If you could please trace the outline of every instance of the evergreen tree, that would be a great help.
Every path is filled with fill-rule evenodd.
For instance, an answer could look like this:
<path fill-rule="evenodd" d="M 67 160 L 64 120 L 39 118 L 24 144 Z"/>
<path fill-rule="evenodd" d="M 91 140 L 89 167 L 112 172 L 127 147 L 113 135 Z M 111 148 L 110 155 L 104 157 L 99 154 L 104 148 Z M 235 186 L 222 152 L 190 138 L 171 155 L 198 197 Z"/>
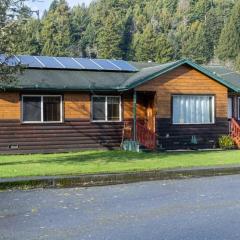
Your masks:
<path fill-rule="evenodd" d="M 153 27 L 151 24 L 148 24 L 142 34 L 136 34 L 134 37 L 134 41 L 133 46 L 135 54 L 135 56 L 134 60 L 139 61 L 154 61 L 156 57 L 156 36 L 154 32 Z"/>
<path fill-rule="evenodd" d="M 216 52 L 220 59 L 234 61 L 238 54 L 240 38 L 239 24 L 240 0 L 125 0 L 105 0 L 93 1 L 89 7 L 83 6 L 77 6 L 70 10 L 65 0 L 53 0 L 49 10 L 45 12 L 39 22 L 35 19 L 28 17 L 32 13 L 26 8 L 22 8 L 18 15 L 18 24 L 12 28 L 8 35 L 8 39 L 0 42 L 13 52 L 24 54 L 39 54 L 59 56 L 79 56 L 88 57 L 119 58 L 130 60 L 167 62 L 185 57 L 190 58 L 200 63 L 205 63 L 215 58 Z M 11 2 L 15 0 L 3 0 L 3 2 Z M 0 5 L 0 10 L 5 6 Z"/>
<path fill-rule="evenodd" d="M 87 43 L 85 40 L 84 36 L 86 32 L 87 27 L 89 23 L 89 18 L 88 14 L 87 9 L 84 4 L 81 6 L 79 5 L 73 8 L 71 12 L 71 55 L 80 56 L 86 57 L 86 47 Z"/>
<path fill-rule="evenodd" d="M 66 56 L 68 55 L 70 51 L 69 49 L 71 41 L 70 30 L 70 13 L 69 8 L 66 1 L 64 0 L 59 0 L 57 3 L 57 0 L 56 0 L 57 4 L 52 10 L 50 10 L 44 19 L 42 23 L 41 37 L 41 41 L 43 46 L 41 54 L 45 55 L 58 56 Z"/>
<path fill-rule="evenodd" d="M 240 53 L 239 53 L 236 59 L 235 67 L 239 72 L 240 70 Z"/>
<path fill-rule="evenodd" d="M 8 85 L 16 85 L 16 74 L 21 73 L 22 71 L 21 63 L 14 61 L 16 64 L 15 66 L 9 67 L 7 63 L 13 60 L 12 55 L 15 54 L 16 48 L 16 44 L 15 37 L 20 33 L 20 27 L 22 23 L 22 15 L 26 13 L 26 9 L 24 5 L 23 6 L 24 1 L 2 0 L 0 6 L 0 40 L 1 44 L 0 45 L 0 53 L 4 53 L 5 58 L 1 57 L 0 68 L 0 87 L 3 88 Z M 25 14 L 24 17 L 28 17 Z"/>
<path fill-rule="evenodd" d="M 39 55 L 41 52 L 40 36 L 41 26 L 40 21 L 34 18 L 30 18 L 29 20 L 24 23 L 21 27 L 21 29 L 20 33 L 16 36 L 15 37 L 15 41 L 17 42 L 16 46 L 16 50 L 15 53 L 18 54 L 24 54 L 35 55 Z"/>
<path fill-rule="evenodd" d="M 110 12 L 108 16 L 105 19 L 104 25 L 103 26 L 99 31 L 97 37 L 97 39 L 98 57 L 103 58 L 122 58 L 123 54 L 122 52 L 121 45 L 123 40 L 124 28 L 125 23 L 119 18 L 119 14 L 112 12 Z"/>
<path fill-rule="evenodd" d="M 240 0 L 237 0 L 233 8 L 230 16 L 223 29 L 220 37 L 219 44 L 217 50 L 217 56 L 222 60 L 228 60 L 226 59 L 234 60 L 237 56 L 240 50 L 240 20 L 239 22 L 240 16 Z"/>
<path fill-rule="evenodd" d="M 205 25 L 204 23 L 197 22 L 193 24 L 189 30 L 188 34 L 188 38 L 186 40 L 183 45 L 182 52 L 182 56 L 186 58 L 190 58 L 198 63 L 206 63 L 210 60 L 211 56 L 211 52 L 209 51 L 209 47 L 206 34 L 206 30 Z"/>
<path fill-rule="evenodd" d="M 155 61 L 160 63 L 164 63 L 172 61 L 174 58 L 174 50 L 169 40 L 164 34 L 160 34 L 160 36 L 158 36 L 156 43 L 156 56 Z"/>

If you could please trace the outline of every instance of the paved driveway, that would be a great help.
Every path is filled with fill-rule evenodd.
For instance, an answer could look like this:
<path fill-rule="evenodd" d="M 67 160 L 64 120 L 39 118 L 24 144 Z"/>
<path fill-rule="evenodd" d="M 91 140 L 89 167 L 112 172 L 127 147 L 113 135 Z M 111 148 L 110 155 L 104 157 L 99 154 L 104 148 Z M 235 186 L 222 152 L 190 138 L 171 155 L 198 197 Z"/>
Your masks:
<path fill-rule="evenodd" d="M 38 240 L 45 239 L 57 240 L 61 239 L 67 240 L 71 239 L 78 240 L 88 239 L 105 240 L 109 239 L 114 240 L 148 240 L 152 239 L 167 240 L 224 240 L 240 239 L 240 175 L 230 176 L 183 180 L 149 182 L 124 185 L 90 188 L 58 189 L 0 192 L 0 239 Z"/>

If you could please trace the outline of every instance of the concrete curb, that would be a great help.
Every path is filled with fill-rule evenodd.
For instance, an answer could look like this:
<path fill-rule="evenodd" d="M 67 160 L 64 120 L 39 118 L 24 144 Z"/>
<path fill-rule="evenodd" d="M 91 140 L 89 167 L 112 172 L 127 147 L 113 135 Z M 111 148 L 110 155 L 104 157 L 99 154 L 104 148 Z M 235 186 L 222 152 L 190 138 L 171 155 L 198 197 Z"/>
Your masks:
<path fill-rule="evenodd" d="M 240 174 L 240 166 L 229 166 L 225 167 L 216 167 L 198 168 L 176 169 L 165 170 L 143 171 L 116 173 L 91 174 L 74 176 L 61 176 L 35 177 L 13 178 L 4 178 L 0 179 L 0 189 L 21 189 L 44 188 L 52 188 L 75 187 L 86 187 L 121 184 L 137 182 L 144 181 L 163 180 L 176 179 L 182 179 L 198 177 L 205 177 L 225 175 L 229 175 Z"/>

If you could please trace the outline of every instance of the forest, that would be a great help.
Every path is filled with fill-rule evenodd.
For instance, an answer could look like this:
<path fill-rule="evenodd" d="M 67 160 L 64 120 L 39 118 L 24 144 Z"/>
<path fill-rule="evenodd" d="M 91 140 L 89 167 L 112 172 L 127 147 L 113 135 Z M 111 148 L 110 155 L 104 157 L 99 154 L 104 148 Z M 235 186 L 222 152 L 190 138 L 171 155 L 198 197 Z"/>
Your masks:
<path fill-rule="evenodd" d="M 152 61 L 162 63 L 173 61 L 183 58 L 187 58 L 201 64 L 214 63 L 223 63 L 233 68 L 240 70 L 240 0 L 116 0 L 96 0 L 88 6 L 80 5 L 70 8 L 65 0 L 54 0 L 49 8 L 39 19 L 26 7 L 21 13 L 18 26 L 13 33 L 12 51 L 16 54 L 49 55 L 54 56 L 76 56 L 96 58 L 107 58 L 122 59 L 134 61 Z"/>

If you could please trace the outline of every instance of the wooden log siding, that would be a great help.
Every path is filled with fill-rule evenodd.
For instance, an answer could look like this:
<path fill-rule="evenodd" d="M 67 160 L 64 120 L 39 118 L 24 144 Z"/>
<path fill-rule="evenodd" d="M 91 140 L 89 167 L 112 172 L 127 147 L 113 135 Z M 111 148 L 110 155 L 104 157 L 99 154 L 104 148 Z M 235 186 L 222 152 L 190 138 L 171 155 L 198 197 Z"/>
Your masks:
<path fill-rule="evenodd" d="M 1 93 L 0 94 L 0 119 L 2 120 L 6 119 L 5 120 L 11 119 L 12 120 L 20 120 L 20 105 L 21 107 L 20 101 L 20 97 L 19 93 L 9 93 L 3 92 Z"/>
<path fill-rule="evenodd" d="M 192 68 L 188 66 L 182 66 L 159 77 L 140 86 L 135 90 L 140 91 L 156 91 L 157 99 L 157 118 L 171 118 L 171 98 L 173 94 L 206 94 L 215 95 L 216 99 L 216 117 L 223 118 L 227 118 L 228 91 L 228 89 L 224 86 L 212 79 Z"/>
<path fill-rule="evenodd" d="M 65 119 L 90 119 L 90 113 L 91 99 L 90 94 L 84 93 L 65 93 L 64 96 L 64 109 Z"/>
<path fill-rule="evenodd" d="M 74 150 L 103 148 L 110 149 L 120 148 L 122 133 L 122 123 L 93 123 L 85 119 L 73 121 L 67 121 L 63 123 L 55 124 L 22 124 L 18 121 L 0 121 L 0 153 L 23 153 L 46 152 L 64 152 Z M 10 149 L 15 147 L 19 145 L 19 149 Z"/>
<path fill-rule="evenodd" d="M 27 124 L 21 123 L 20 116 L 21 115 L 20 106 L 21 106 L 19 93 L 3 93 L 0 98 L 0 153 L 24 153 L 47 152 L 61 152 L 74 150 L 103 148 L 110 149 L 119 148 L 122 140 L 122 131 L 123 123 L 105 122 L 107 123 L 94 123 L 90 121 L 90 94 L 82 93 L 68 93 L 64 94 L 64 123 L 57 123 Z"/>
<path fill-rule="evenodd" d="M 159 147 L 170 149 L 189 148 L 189 144 L 193 135 L 197 137 L 199 148 L 211 148 L 217 146 L 217 141 L 218 137 L 224 134 L 228 134 L 229 127 L 227 117 L 228 89 L 224 86 L 203 74 L 186 65 L 178 68 L 140 86 L 135 90 L 140 91 L 156 91 L 156 127 L 159 138 L 158 136 Z M 215 95 L 215 124 L 203 125 L 172 125 L 172 94 L 198 94 Z"/>

